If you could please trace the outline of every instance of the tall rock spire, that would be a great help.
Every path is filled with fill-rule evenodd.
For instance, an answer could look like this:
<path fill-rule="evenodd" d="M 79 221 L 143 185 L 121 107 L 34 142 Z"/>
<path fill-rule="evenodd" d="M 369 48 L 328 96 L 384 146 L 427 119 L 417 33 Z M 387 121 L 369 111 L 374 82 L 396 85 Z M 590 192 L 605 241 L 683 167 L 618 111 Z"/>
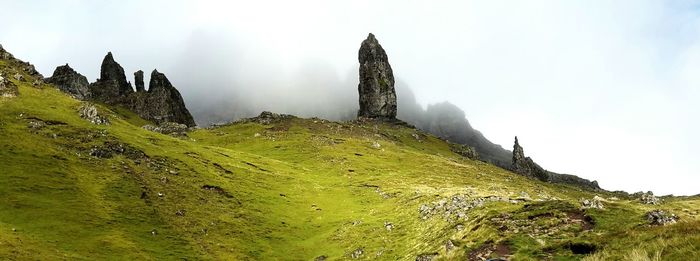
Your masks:
<path fill-rule="evenodd" d="M 136 90 L 138 92 L 144 92 L 145 90 L 144 79 L 144 72 L 141 70 L 140 70 L 134 73 L 135 80 L 135 84 Z"/>
<path fill-rule="evenodd" d="M 393 74 L 386 52 L 378 42 L 374 35 L 370 33 L 367 38 L 362 43 L 358 55 L 358 59 L 360 64 L 359 71 L 359 83 L 358 87 L 360 108 L 358 112 L 358 117 L 395 119 L 397 112 L 397 108 L 396 95 L 394 87 L 395 80 Z"/>
<path fill-rule="evenodd" d="M 90 91 L 94 99 L 109 104 L 118 104 L 123 103 L 126 98 L 134 91 L 131 85 L 127 80 L 123 69 L 114 59 L 111 52 L 109 52 L 103 59 L 101 67 L 100 78 L 94 83 L 90 85 Z"/>

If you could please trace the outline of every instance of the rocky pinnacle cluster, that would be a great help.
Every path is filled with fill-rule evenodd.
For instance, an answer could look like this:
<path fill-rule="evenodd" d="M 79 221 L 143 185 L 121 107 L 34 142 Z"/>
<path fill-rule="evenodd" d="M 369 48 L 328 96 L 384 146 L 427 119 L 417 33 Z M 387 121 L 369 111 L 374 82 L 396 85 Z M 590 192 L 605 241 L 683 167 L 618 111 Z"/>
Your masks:
<path fill-rule="evenodd" d="M 102 61 L 100 77 L 95 83 L 89 83 L 85 77 L 71 68 L 68 64 L 57 67 L 52 76 L 44 80 L 48 83 L 52 83 L 65 92 L 81 100 L 87 100 L 125 107 L 134 112 L 144 119 L 152 121 L 158 124 L 169 122 L 184 124 L 190 127 L 195 125 L 193 118 L 186 107 L 180 93 L 170 82 L 164 74 L 154 70 L 151 75 L 148 91 L 145 89 L 143 77 L 144 73 L 140 70 L 134 73 L 136 88 L 136 92 L 127 79 L 123 68 L 115 61 L 110 51 Z"/>

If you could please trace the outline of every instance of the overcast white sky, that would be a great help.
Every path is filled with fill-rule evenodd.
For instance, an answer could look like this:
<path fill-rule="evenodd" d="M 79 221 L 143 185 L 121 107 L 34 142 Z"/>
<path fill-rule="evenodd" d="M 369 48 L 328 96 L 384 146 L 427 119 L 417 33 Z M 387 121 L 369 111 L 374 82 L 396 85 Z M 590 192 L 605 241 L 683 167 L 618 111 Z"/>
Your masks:
<path fill-rule="evenodd" d="M 514 135 L 518 135 L 526 154 L 549 170 L 597 180 L 604 189 L 629 191 L 652 190 L 658 194 L 700 194 L 700 164 L 696 152 L 700 145 L 700 27 L 700 3 L 693 1 L 408 1 L 34 1 L 1 0 L 0 43 L 17 57 L 33 63 L 47 77 L 57 65 L 68 63 L 92 81 L 99 76 L 99 64 L 107 51 L 112 51 L 130 76 L 132 71 L 158 69 L 167 73 L 178 69 L 177 75 L 168 74 L 188 102 L 224 92 L 226 87 L 194 86 L 193 82 L 224 78 L 251 92 L 271 92 L 303 77 L 299 72 L 315 67 L 314 71 L 356 89 L 357 48 L 368 32 L 373 32 L 387 52 L 396 77 L 409 84 L 422 105 L 448 100 L 463 109 L 472 125 L 492 141 L 511 149 Z M 191 74 L 181 73 L 185 67 Z"/>

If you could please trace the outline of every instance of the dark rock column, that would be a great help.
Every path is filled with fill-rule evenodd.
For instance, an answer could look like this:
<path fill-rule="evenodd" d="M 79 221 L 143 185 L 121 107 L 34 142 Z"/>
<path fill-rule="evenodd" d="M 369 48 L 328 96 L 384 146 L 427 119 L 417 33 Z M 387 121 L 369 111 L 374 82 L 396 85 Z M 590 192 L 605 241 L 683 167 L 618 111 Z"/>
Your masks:
<path fill-rule="evenodd" d="M 397 112 L 397 108 L 396 95 L 394 87 L 395 80 L 386 53 L 373 34 L 370 33 L 367 38 L 362 43 L 358 55 L 358 59 L 360 64 L 359 73 L 359 83 L 358 87 L 360 108 L 358 112 L 358 117 L 380 118 L 395 119 Z"/>
<path fill-rule="evenodd" d="M 135 81 L 135 87 L 137 92 L 145 92 L 145 87 L 143 77 L 144 79 L 144 72 L 141 70 L 138 71 L 134 73 Z"/>

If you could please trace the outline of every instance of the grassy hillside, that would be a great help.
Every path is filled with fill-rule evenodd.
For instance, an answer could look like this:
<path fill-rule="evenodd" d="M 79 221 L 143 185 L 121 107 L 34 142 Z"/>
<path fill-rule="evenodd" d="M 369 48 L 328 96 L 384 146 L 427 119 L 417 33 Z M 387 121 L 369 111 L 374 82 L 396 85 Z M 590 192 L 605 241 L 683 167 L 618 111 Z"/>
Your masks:
<path fill-rule="evenodd" d="M 530 180 L 488 164 L 463 158 L 451 151 L 447 143 L 407 126 L 373 122 L 339 122 L 278 116 L 253 119 L 209 129 L 200 129 L 178 138 L 141 129 L 146 122 L 124 110 L 97 105 L 112 124 L 94 125 L 77 114 L 82 103 L 47 85 L 31 86 L 32 77 L 25 74 L 26 81 L 11 80 L 20 87 L 18 97 L 0 99 L 0 259 L 79 260 L 135 259 L 140 260 L 200 259 L 205 260 L 323 260 L 349 259 L 414 260 L 421 258 L 472 260 L 500 256 L 517 260 L 601 260 L 659 258 L 663 260 L 681 260 L 700 252 L 700 198 L 667 198 L 661 206 L 643 205 L 635 198 Z M 663 209 L 681 216 L 678 224 L 650 227 L 644 214 L 651 209 Z M 603 209 L 581 209 L 580 199 L 590 199 L 597 195 L 605 199 Z M 21 71 L 10 61 L 0 60 L 3 75 Z"/>

